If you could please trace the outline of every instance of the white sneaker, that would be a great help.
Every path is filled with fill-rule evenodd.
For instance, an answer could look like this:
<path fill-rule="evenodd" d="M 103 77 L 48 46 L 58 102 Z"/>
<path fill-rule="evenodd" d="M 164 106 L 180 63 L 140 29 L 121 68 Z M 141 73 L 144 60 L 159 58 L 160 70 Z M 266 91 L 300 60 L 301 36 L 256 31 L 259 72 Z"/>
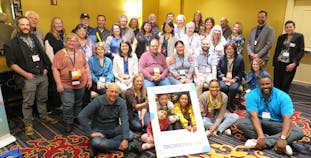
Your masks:
<path fill-rule="evenodd" d="M 257 144 L 257 140 L 255 139 L 248 139 L 245 143 L 245 145 L 244 146 L 248 148 L 255 148 L 256 144 Z"/>
<path fill-rule="evenodd" d="M 286 149 L 285 154 L 289 156 L 292 156 L 293 155 L 293 151 L 291 147 L 288 145 L 286 145 Z"/>
<path fill-rule="evenodd" d="M 205 130 L 207 131 L 205 132 L 207 137 L 209 137 L 211 134 L 209 130 Z"/>
<path fill-rule="evenodd" d="M 232 134 L 230 129 L 225 129 L 227 130 L 223 131 L 224 134 L 229 136 L 233 135 Z"/>

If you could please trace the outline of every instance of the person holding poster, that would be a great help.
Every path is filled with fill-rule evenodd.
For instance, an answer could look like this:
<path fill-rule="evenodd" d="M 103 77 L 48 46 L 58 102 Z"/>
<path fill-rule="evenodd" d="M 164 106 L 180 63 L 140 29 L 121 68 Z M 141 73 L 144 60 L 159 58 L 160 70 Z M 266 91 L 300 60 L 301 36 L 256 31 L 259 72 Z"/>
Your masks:
<path fill-rule="evenodd" d="M 179 118 L 180 123 L 181 123 L 183 128 L 188 130 L 189 131 L 196 132 L 197 129 L 196 124 L 195 118 L 190 98 L 189 93 L 183 92 L 179 95 L 177 103 L 174 104 L 174 112 Z"/>
<path fill-rule="evenodd" d="M 168 117 L 169 115 L 169 108 L 166 106 L 160 106 L 158 109 L 158 117 L 160 129 L 161 131 L 165 131 L 168 130 L 170 123 L 170 121 Z M 141 140 L 144 142 L 146 142 L 141 145 L 142 150 L 146 150 L 154 147 L 155 146 L 154 143 L 153 131 L 152 130 L 151 120 L 149 120 L 147 129 L 147 133 L 145 133 L 141 136 Z"/>
<path fill-rule="evenodd" d="M 199 99 L 199 103 L 201 110 L 201 114 L 203 119 L 203 123 L 206 130 L 206 135 L 209 136 L 212 134 L 222 133 L 223 132 L 228 135 L 231 135 L 231 131 L 229 128 L 239 117 L 237 114 L 233 113 L 226 113 L 226 110 L 228 98 L 226 94 L 220 91 L 220 84 L 218 80 L 215 79 L 210 81 L 209 86 L 209 91 L 207 91 L 200 95 Z"/>

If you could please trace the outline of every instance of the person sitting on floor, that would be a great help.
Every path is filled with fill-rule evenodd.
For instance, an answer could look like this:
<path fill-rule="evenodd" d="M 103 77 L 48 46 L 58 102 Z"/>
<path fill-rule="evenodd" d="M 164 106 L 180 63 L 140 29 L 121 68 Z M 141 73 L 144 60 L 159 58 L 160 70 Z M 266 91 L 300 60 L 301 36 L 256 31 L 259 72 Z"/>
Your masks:
<path fill-rule="evenodd" d="M 241 119 L 237 121 L 238 128 L 243 132 L 246 137 L 251 139 L 246 142 L 245 146 L 250 147 L 254 147 L 259 150 L 274 147 L 275 152 L 289 155 L 293 154 L 291 147 L 287 144 L 291 144 L 295 141 L 301 139 L 304 135 L 302 130 L 292 125 L 293 105 L 292 101 L 289 95 L 273 86 L 271 77 L 266 75 L 259 78 L 260 88 L 257 88 L 249 92 L 246 96 L 246 107 L 249 117 Z"/>
<path fill-rule="evenodd" d="M 169 110 L 170 115 L 168 117 L 170 121 L 170 124 L 168 130 L 172 130 L 181 129 L 181 125 L 179 121 L 178 122 L 179 118 L 178 116 L 174 114 L 174 106 L 173 102 L 169 99 L 169 94 L 165 93 L 161 94 L 158 94 L 157 97 L 157 103 L 156 103 L 158 110 L 161 107 L 167 107 Z"/>
<path fill-rule="evenodd" d="M 231 130 L 228 128 L 240 117 L 235 113 L 229 113 L 231 112 L 226 113 L 226 110 L 228 98 L 226 94 L 220 91 L 220 84 L 218 80 L 214 79 L 210 81 L 209 86 L 209 91 L 207 91 L 200 95 L 199 99 L 199 103 L 201 110 L 201 114 L 203 118 L 203 123 L 206 130 L 206 135 L 209 136 L 212 134 L 222 133 L 223 132 L 228 135 L 231 135 Z"/>
<path fill-rule="evenodd" d="M 177 103 L 174 104 L 174 112 L 179 118 L 179 120 L 182 125 L 182 127 L 188 131 L 196 132 L 197 128 L 196 126 L 196 122 L 193 109 L 192 107 L 189 93 L 183 92 L 178 96 L 178 100 Z"/>
<path fill-rule="evenodd" d="M 91 145 L 90 153 L 90 157 L 94 157 L 97 152 L 112 152 L 118 150 L 122 151 L 135 149 L 136 142 L 134 141 L 129 142 L 130 138 L 130 132 L 128 122 L 128 117 L 126 105 L 123 99 L 119 95 L 120 92 L 119 87 L 116 83 L 111 83 L 107 89 L 106 94 L 97 97 L 82 110 L 79 114 L 78 118 L 83 130 L 85 131 L 86 135 L 90 137 L 90 147 Z M 89 124 L 90 118 L 91 120 L 91 124 Z"/>
<path fill-rule="evenodd" d="M 168 117 L 169 115 L 169 110 L 167 106 L 162 106 L 158 108 L 158 119 L 161 132 L 162 131 L 167 131 L 169 127 L 170 123 L 170 121 Z M 152 128 L 151 120 L 149 120 L 147 129 L 147 133 L 142 134 L 141 139 L 144 142 L 141 147 L 143 151 L 154 147 L 154 138 Z"/>

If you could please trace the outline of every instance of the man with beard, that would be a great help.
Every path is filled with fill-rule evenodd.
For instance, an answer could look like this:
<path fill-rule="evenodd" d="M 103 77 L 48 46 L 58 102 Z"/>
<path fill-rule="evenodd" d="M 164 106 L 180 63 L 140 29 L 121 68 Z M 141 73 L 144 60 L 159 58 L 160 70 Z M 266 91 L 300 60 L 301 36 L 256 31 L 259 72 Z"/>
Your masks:
<path fill-rule="evenodd" d="M 101 14 L 97 15 L 97 24 L 96 33 L 97 41 L 95 42 L 105 42 L 107 38 L 110 34 L 110 31 L 108 29 L 107 30 L 105 26 L 106 20 L 106 16 Z"/>
<path fill-rule="evenodd" d="M 17 19 L 17 34 L 14 38 L 4 45 L 4 50 L 6 57 L 7 65 L 16 73 L 14 79 L 17 87 L 22 89 L 23 102 L 22 106 L 22 110 L 24 119 L 25 127 L 25 135 L 33 135 L 34 133 L 32 122 L 32 116 L 34 101 L 36 97 L 37 110 L 41 119 L 44 123 L 49 123 L 54 124 L 58 121 L 47 116 L 46 109 L 46 102 L 48 98 L 48 81 L 47 74 L 50 69 L 51 64 L 48 57 L 41 46 L 39 41 L 37 37 L 33 34 L 31 34 L 30 21 L 25 17 L 21 17 Z"/>
<path fill-rule="evenodd" d="M 259 78 L 260 88 L 257 88 L 249 92 L 246 96 L 246 107 L 248 114 L 249 118 L 244 118 L 237 121 L 238 127 L 244 134 L 248 138 L 250 138 L 245 144 L 246 147 L 255 148 L 261 150 L 265 148 L 272 148 L 278 153 L 290 155 L 294 154 L 293 153 L 291 147 L 288 145 L 302 138 L 304 134 L 302 130 L 292 125 L 293 105 L 292 101 L 288 94 L 274 87 L 273 88 L 272 79 L 268 76 L 265 75 Z"/>
<path fill-rule="evenodd" d="M 209 54 L 209 42 L 207 39 L 203 39 L 201 43 L 201 49 L 198 56 L 196 57 L 194 69 L 195 73 L 194 77 L 194 81 L 196 86 L 197 96 L 200 96 L 202 93 L 203 88 L 204 84 L 208 85 L 208 82 L 212 79 L 216 79 L 217 69 L 216 71 L 217 63 L 217 57 L 213 54 Z"/>
<path fill-rule="evenodd" d="M 265 11 L 260 11 L 258 14 L 258 21 L 257 19 L 258 24 L 259 25 L 253 28 L 252 29 L 249 36 L 247 45 L 247 49 L 250 60 L 252 60 L 255 58 L 260 58 L 264 60 L 266 66 L 269 59 L 269 52 L 273 44 L 274 38 L 274 29 L 266 23 L 267 17 L 267 12 Z"/>

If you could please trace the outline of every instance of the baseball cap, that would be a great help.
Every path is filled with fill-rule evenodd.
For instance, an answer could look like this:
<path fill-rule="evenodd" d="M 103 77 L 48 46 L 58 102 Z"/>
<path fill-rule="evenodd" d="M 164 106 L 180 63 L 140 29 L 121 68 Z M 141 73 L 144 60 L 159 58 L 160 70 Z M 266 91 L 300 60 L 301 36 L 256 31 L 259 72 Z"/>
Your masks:
<path fill-rule="evenodd" d="M 90 18 L 89 14 L 87 13 L 82 13 L 80 16 L 80 18 Z"/>

